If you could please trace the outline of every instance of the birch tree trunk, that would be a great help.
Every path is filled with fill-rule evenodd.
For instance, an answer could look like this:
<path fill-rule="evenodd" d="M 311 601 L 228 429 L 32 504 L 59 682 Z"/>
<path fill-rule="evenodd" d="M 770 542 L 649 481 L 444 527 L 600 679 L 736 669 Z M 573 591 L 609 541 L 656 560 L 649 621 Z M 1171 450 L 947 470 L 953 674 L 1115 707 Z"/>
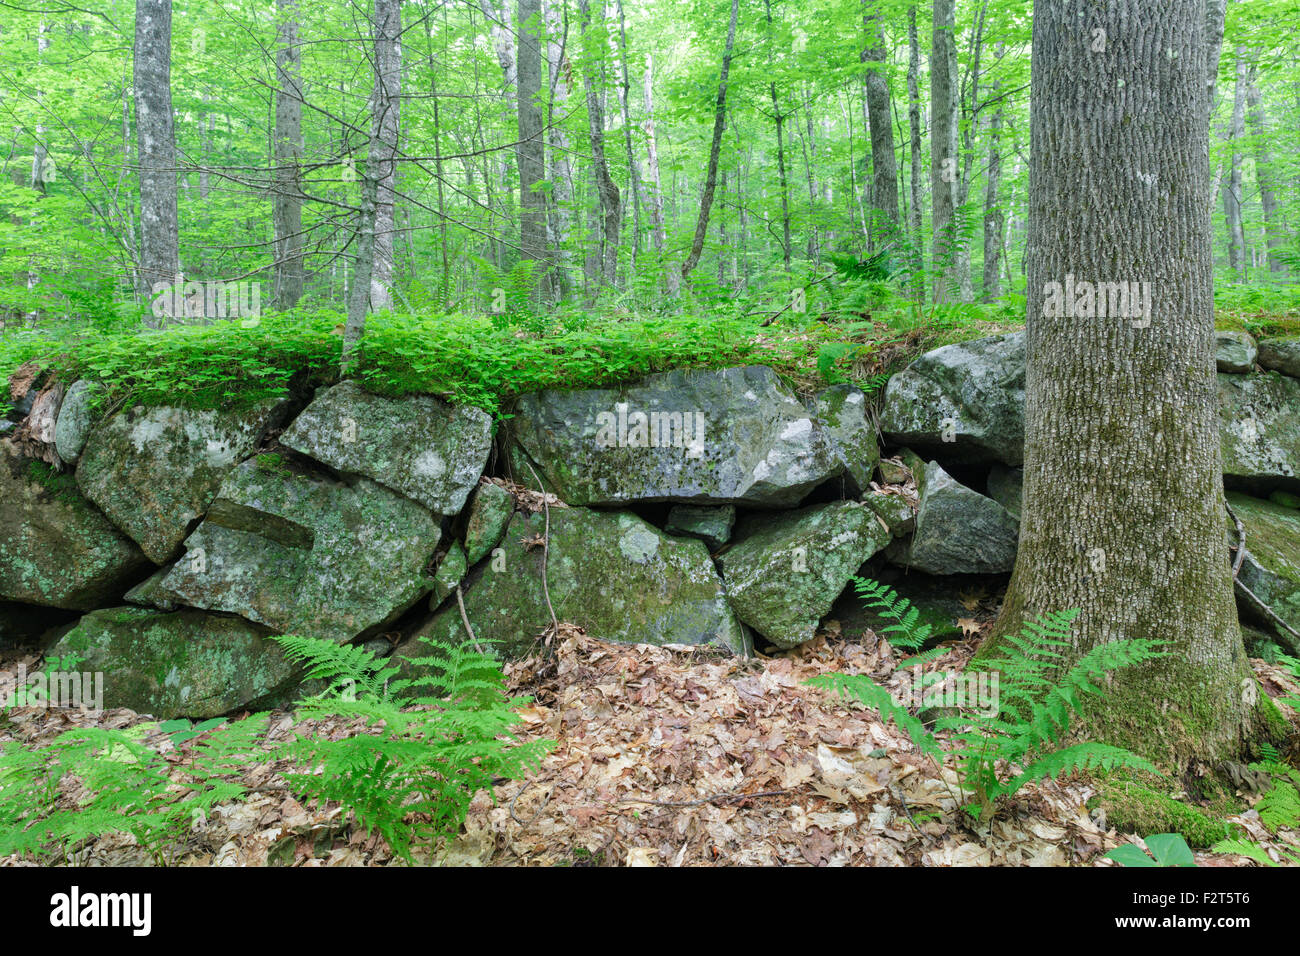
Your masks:
<path fill-rule="evenodd" d="M 955 218 L 958 170 L 957 139 L 957 61 L 956 57 L 954 0 L 933 0 L 933 33 L 930 65 L 931 101 L 931 182 L 934 301 L 939 302 L 950 300 L 950 288 L 961 288 L 958 273 L 958 247 Z"/>
<path fill-rule="evenodd" d="M 925 243 L 922 230 L 923 212 L 923 201 L 921 191 L 921 164 L 922 148 L 919 87 L 919 47 L 915 4 L 909 8 L 909 58 L 907 79 L 908 95 L 908 116 L 910 139 L 910 181 L 911 201 L 909 213 L 911 218 L 910 227 L 914 245 L 912 264 L 914 280 L 913 294 L 919 306 L 923 306 L 925 299 L 924 265 L 925 259 Z"/>
<path fill-rule="evenodd" d="M 173 284 L 180 277 L 177 166 L 170 83 L 171 43 L 171 0 L 137 0 L 133 55 L 133 79 L 139 172 L 141 216 L 141 233 L 139 293 L 147 299 L 156 284 Z"/>
<path fill-rule="evenodd" d="M 630 85 L 626 28 L 624 10 L 622 0 L 616 0 L 619 29 L 618 47 L 620 58 L 620 69 L 619 102 L 625 137 L 626 155 L 629 171 L 629 191 L 632 197 L 633 213 L 633 242 L 631 263 L 634 271 L 640 253 L 641 233 L 641 194 L 642 172 L 634 151 L 630 113 Z"/>
<path fill-rule="evenodd" d="M 395 215 L 397 166 L 400 144 L 401 40 L 400 0 L 374 0 L 374 48 L 375 82 L 372 104 L 372 138 L 369 162 L 375 164 L 376 196 L 373 270 L 370 285 L 371 309 L 378 310 L 391 308 L 393 303 Z"/>
<path fill-rule="evenodd" d="M 866 65 L 865 94 L 869 120 L 873 172 L 872 205 L 879 221 L 871 224 L 871 231 L 877 238 L 889 238 L 896 232 L 899 221 L 899 203 L 896 158 L 894 148 L 891 100 L 887 74 L 887 55 L 880 16 L 869 4 L 863 18 L 866 44 L 860 59 Z"/>
<path fill-rule="evenodd" d="M 653 102 L 653 59 L 651 53 L 646 53 L 643 83 L 643 102 L 645 118 L 642 127 L 646 138 L 648 183 L 647 196 L 652 228 L 652 235 L 656 251 L 662 259 L 665 249 L 666 236 L 662 190 L 658 157 Z M 666 289 L 669 296 L 677 296 L 680 284 L 680 274 L 671 264 L 664 268 Z"/>
<path fill-rule="evenodd" d="M 276 66 L 277 79 L 274 150 L 275 172 L 275 190 L 272 209 L 274 234 L 273 301 L 277 309 L 293 308 L 303 293 L 301 161 L 303 157 L 301 60 L 298 37 L 298 0 L 277 0 L 278 13 Z"/>
<path fill-rule="evenodd" d="M 1035 0 L 1030 135 L 1025 481 L 1019 553 L 996 634 L 1017 630 L 1024 619 L 1052 610 L 1081 609 L 1074 626 L 1075 654 L 1120 638 L 1168 640 L 1166 657 L 1113 673 L 1103 699 L 1087 706 L 1084 732 L 1091 738 L 1129 747 L 1169 768 L 1186 771 L 1196 760 L 1210 766 L 1242 755 L 1244 740 L 1258 729 L 1254 685 L 1239 631 L 1227 553 L 1213 348 L 1212 241 L 1205 197 L 1209 183 L 1203 0 L 1163 0 L 1158 6 L 1135 0 Z M 1106 30 L 1105 52 L 1095 52 L 1093 36 L 1080 22 Z M 1126 306 L 1103 283 L 1130 283 Z"/>
<path fill-rule="evenodd" d="M 568 241 L 570 237 L 570 215 L 573 196 L 573 177 L 569 137 L 563 121 L 567 116 L 572 88 L 572 65 L 566 53 L 567 44 L 561 6 L 556 0 L 548 0 L 542 4 L 547 32 L 547 60 L 549 72 L 551 118 L 548 133 L 551 192 L 548 210 L 553 250 L 555 255 L 554 293 L 560 298 L 570 290 Z"/>
<path fill-rule="evenodd" d="M 542 109 L 539 100 L 541 89 L 540 0 L 517 0 L 517 57 L 516 61 L 518 136 L 516 156 L 520 185 L 520 258 L 543 264 L 538 277 L 545 286 L 547 252 L 546 229 L 546 196 L 537 188 L 545 176 Z"/>

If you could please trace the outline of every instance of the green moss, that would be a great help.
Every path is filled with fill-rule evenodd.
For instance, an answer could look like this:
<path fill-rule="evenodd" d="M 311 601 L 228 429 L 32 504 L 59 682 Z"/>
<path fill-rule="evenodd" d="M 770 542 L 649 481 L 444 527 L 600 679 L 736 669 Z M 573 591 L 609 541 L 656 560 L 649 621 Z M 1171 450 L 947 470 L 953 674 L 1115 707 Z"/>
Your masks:
<path fill-rule="evenodd" d="M 1106 811 L 1107 824 L 1122 833 L 1133 833 L 1143 836 L 1159 833 L 1181 833 L 1191 847 L 1207 848 L 1231 835 L 1232 828 L 1215 814 L 1159 793 L 1131 780 L 1116 780 L 1101 783 L 1100 794 L 1088 803 L 1090 808 L 1099 806 Z M 1225 814 L 1240 809 L 1223 803 L 1222 810 Z"/>
<path fill-rule="evenodd" d="M 56 472 L 51 466 L 42 461 L 31 459 L 27 465 L 28 477 L 43 488 L 57 500 L 72 505 L 85 506 L 85 498 L 81 493 L 72 474 Z"/>

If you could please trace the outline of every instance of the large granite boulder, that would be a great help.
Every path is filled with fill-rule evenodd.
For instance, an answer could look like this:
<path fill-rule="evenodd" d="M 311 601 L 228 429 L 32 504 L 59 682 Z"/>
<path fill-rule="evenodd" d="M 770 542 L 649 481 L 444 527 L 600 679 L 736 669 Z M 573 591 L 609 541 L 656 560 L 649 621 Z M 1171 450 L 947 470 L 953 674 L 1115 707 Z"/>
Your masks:
<path fill-rule="evenodd" d="M 972 574 L 998 574 L 1013 569 L 1018 542 L 1019 520 L 1002 505 L 960 483 L 932 461 L 916 469 L 920 498 L 914 535 L 909 543 L 901 544 L 891 556 L 900 564 L 933 575 Z"/>
<path fill-rule="evenodd" d="M 1292 377 L 1300 377 L 1300 337 L 1283 337 L 1263 340 L 1258 343 L 1258 362 L 1263 368 L 1277 371 Z"/>
<path fill-rule="evenodd" d="M 86 674 L 103 673 L 103 707 L 126 708 L 164 719 L 179 717 L 208 718 L 244 709 L 256 709 L 289 690 L 298 681 L 300 670 L 287 661 L 279 645 L 267 638 L 267 631 L 239 618 L 186 609 L 171 614 L 132 606 L 97 610 L 85 616 L 47 652 L 47 657 L 73 656 L 79 660 L 73 671 Z"/>
<path fill-rule="evenodd" d="M 1253 371 L 1258 352 L 1256 341 L 1249 333 L 1242 331 L 1219 331 L 1215 333 L 1215 354 L 1217 371 L 1222 373 L 1245 374 Z"/>
<path fill-rule="evenodd" d="M 1300 488 L 1300 400 L 1300 381 L 1277 373 L 1259 373 L 1248 375 L 1218 374 L 1218 392 L 1220 411 L 1220 432 L 1224 475 L 1240 486 L 1265 488 L 1279 483 Z"/>
<path fill-rule="evenodd" d="M 104 511 L 110 520 L 140 545 L 149 559 L 160 565 L 173 557 L 195 521 L 203 515 L 230 469 L 254 451 L 281 402 L 267 399 L 251 407 L 234 411 L 200 410 L 175 407 L 130 408 L 115 415 L 92 430 L 77 466 L 77 481 L 84 494 Z"/>
<path fill-rule="evenodd" d="M 532 486 L 530 464 L 561 499 L 575 505 L 614 505 L 632 502 L 658 502 L 793 507 L 817 485 L 840 474 L 844 466 L 826 429 L 769 368 L 755 366 L 714 371 L 673 371 L 646 377 L 640 383 L 622 388 L 538 392 L 520 398 L 511 425 L 511 456 L 517 479 Z"/>
<path fill-rule="evenodd" d="M 0 441 L 0 598 L 17 602 L 84 611 L 117 599 L 149 565 L 144 553 L 81 494 L 72 475 L 56 473 L 48 464 L 21 457 L 8 441 Z"/>
<path fill-rule="evenodd" d="M 515 510 L 515 499 L 511 493 L 496 483 L 485 481 L 478 486 L 469 503 L 465 532 L 464 547 L 467 564 L 473 566 L 495 548 L 502 538 Z"/>
<path fill-rule="evenodd" d="M 1245 532 L 1245 557 L 1237 578 L 1265 605 L 1292 628 L 1300 632 L 1300 511 L 1230 491 L 1226 497 L 1233 511 L 1241 521 Z M 1300 656 L 1300 641 L 1269 623 L 1244 595 L 1238 595 L 1243 617 L 1260 622 L 1290 654 Z M 1238 538 L 1234 523 L 1229 522 L 1229 540 L 1234 547 Z"/>
<path fill-rule="evenodd" d="M 350 381 L 319 391 L 312 402 L 280 437 L 281 443 L 339 471 L 365 476 L 409 497 L 441 516 L 458 514 L 481 475 L 491 447 L 491 416 L 474 406 L 452 406 L 433 396 L 413 395 L 394 399 L 371 394 Z"/>
<path fill-rule="evenodd" d="M 186 551 L 158 586 L 162 596 L 183 605 L 238 614 L 280 632 L 345 641 L 389 623 L 434 587 L 429 567 L 441 535 L 437 519 L 418 503 L 362 477 L 350 484 L 265 466 L 252 459 L 230 472 L 202 524 L 185 542 Z"/>
<path fill-rule="evenodd" d="M 731 505 L 711 506 L 689 505 L 674 505 L 669 511 L 665 524 L 665 531 L 669 534 L 696 538 L 704 542 L 712 553 L 730 540 L 736 520 L 736 508 Z"/>
<path fill-rule="evenodd" d="M 825 390 L 816 397 L 814 408 L 818 418 L 825 428 L 839 459 L 844 466 L 848 494 L 852 497 L 862 496 L 869 488 L 873 473 L 880 459 L 880 454 L 874 426 L 867 413 L 867 396 L 858 388 L 849 384 L 840 384 Z"/>
<path fill-rule="evenodd" d="M 926 353 L 888 381 L 879 425 L 892 444 L 907 445 L 954 461 L 1022 464 L 1024 439 L 1025 333 L 1018 332 L 945 346 Z"/>
<path fill-rule="evenodd" d="M 608 641 L 660 644 L 713 644 L 740 654 L 748 651 L 744 633 L 728 605 L 722 582 L 701 541 L 671 538 L 630 512 L 599 512 L 582 508 L 550 508 L 549 557 L 546 566 L 547 586 L 557 619 L 582 626 L 589 636 Z M 502 551 L 472 570 L 463 589 L 466 614 L 479 640 L 492 642 L 505 656 L 518 656 L 533 650 L 550 620 L 541 580 L 546 516 L 520 511 L 515 514 L 501 544 Z M 458 606 L 453 601 L 431 618 L 420 633 L 448 643 L 467 640 Z M 424 646 L 413 639 L 398 652 L 408 657 L 422 657 Z"/>
<path fill-rule="evenodd" d="M 868 506 L 850 501 L 818 505 L 773 516 L 753 516 L 737 529 L 735 541 L 719 558 L 729 600 L 738 618 L 776 646 L 788 649 L 813 638 L 819 620 L 827 613 L 852 576 L 869 558 L 891 541 L 891 532 Z"/>
<path fill-rule="evenodd" d="M 64 462 L 74 463 L 79 459 L 89 437 L 93 421 L 95 401 L 102 395 L 102 387 L 89 380 L 82 379 L 75 382 L 68 389 L 58 413 L 54 434 L 56 451 Z"/>

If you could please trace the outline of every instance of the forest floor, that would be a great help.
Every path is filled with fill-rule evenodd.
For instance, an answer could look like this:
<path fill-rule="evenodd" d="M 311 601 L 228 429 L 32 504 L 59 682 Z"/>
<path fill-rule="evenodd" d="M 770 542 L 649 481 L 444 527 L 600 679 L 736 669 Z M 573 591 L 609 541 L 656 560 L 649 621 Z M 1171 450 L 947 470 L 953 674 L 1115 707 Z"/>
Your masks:
<path fill-rule="evenodd" d="M 896 687 L 895 651 L 869 632 L 859 644 L 837 635 L 834 625 L 814 642 L 778 656 L 736 660 L 707 650 L 599 643 L 563 625 L 549 654 L 514 663 L 509 668 L 511 690 L 534 698 L 522 711 L 521 737 L 556 742 L 537 773 L 478 796 L 458 839 L 414 853 L 418 862 L 463 865 L 955 865 L 1110 866 L 1105 851 L 1136 838 L 1108 827 L 1103 812 L 1086 806 L 1095 790 L 1079 778 L 1026 787 L 988 824 L 977 827 L 957 805 L 960 794 L 954 770 L 937 766 L 871 712 L 848 707 L 824 690 L 804 685 L 808 678 L 833 671 L 865 673 Z M 350 826 L 337 806 L 304 806 L 285 790 L 277 763 L 252 765 L 243 783 L 251 790 L 246 801 L 218 807 L 177 845 L 163 848 L 163 860 L 173 865 L 252 865 L 351 866 L 395 863 L 384 842 Z M 131 711 L 82 712 L 13 708 L 0 732 L 0 744 L 14 739 L 36 747 L 70 728 L 91 725 L 119 728 L 145 722 Z M 111 833 L 78 849 L 68 862 L 84 865 L 147 865 L 159 861 L 129 836 Z M 1261 843 L 1300 845 L 1300 835 L 1270 836 L 1250 809 L 1231 819 Z M 980 638 L 973 632 L 926 669 L 957 669 L 968 661 Z M 1257 660 L 1254 667 L 1270 695 L 1297 691 L 1283 671 Z M 288 713 L 271 717 L 270 738 L 283 741 L 304 728 Z M 356 731 L 355 726 L 318 720 L 312 730 L 333 737 Z M 1200 866 L 1242 865 L 1245 859 L 1197 852 Z M 172 740 L 155 731 L 147 740 L 166 751 Z M 77 801 L 79 794 L 69 790 L 59 801 Z"/>

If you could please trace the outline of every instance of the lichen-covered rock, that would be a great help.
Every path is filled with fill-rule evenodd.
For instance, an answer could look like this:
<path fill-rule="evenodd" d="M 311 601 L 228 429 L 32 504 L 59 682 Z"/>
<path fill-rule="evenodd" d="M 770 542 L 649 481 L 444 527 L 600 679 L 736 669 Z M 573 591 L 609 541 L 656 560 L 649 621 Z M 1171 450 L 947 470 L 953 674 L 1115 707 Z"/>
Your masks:
<path fill-rule="evenodd" d="M 1009 468 L 996 464 L 991 470 L 987 482 L 989 496 L 1000 504 L 1019 520 L 1021 514 L 1023 491 L 1023 468 Z"/>
<path fill-rule="evenodd" d="M 1248 375 L 1218 374 L 1218 392 L 1220 407 L 1220 433 L 1224 475 L 1238 480 L 1238 485 L 1270 484 L 1289 479 L 1288 484 L 1298 484 L 1295 480 L 1300 473 L 1300 381 L 1274 372 Z"/>
<path fill-rule="evenodd" d="M 816 397 L 815 410 L 833 445 L 837 456 L 844 466 L 849 496 L 860 496 L 868 490 L 874 470 L 880 459 L 880 454 L 874 427 L 867 415 L 867 402 L 865 394 L 854 385 L 840 384 L 825 390 Z"/>
<path fill-rule="evenodd" d="M 47 464 L 22 458 L 8 442 L 0 441 L 0 598 L 18 602 L 84 611 L 115 600 L 149 564 L 143 553 L 82 495 L 72 475 L 55 473 Z"/>
<path fill-rule="evenodd" d="M 1007 509 L 997 502 L 959 483 L 932 460 L 919 470 L 918 483 L 920 498 L 915 531 L 910 543 L 899 550 L 896 562 L 932 575 L 970 574 L 992 574 L 1010 571 L 1014 565 L 1018 540 L 1019 522 Z"/>
<path fill-rule="evenodd" d="M 148 607 L 166 611 L 172 611 L 177 609 L 177 603 L 168 597 L 161 587 L 162 582 L 170 571 L 171 566 L 160 568 L 142 582 L 126 592 L 122 599 L 127 603 L 143 607 Z"/>
<path fill-rule="evenodd" d="M 79 459 L 88 439 L 93 421 L 94 403 L 102 392 L 102 387 L 89 380 L 82 379 L 73 383 L 65 395 L 57 418 L 54 435 L 56 451 L 65 462 L 74 463 Z"/>
<path fill-rule="evenodd" d="M 1258 344 L 1257 362 L 1264 368 L 1277 371 L 1292 377 L 1300 377 L 1300 337 L 1285 337 L 1261 340 Z"/>
<path fill-rule="evenodd" d="M 515 509 L 515 497 L 504 488 L 492 482 L 482 482 L 476 489 L 470 501 L 465 533 L 465 552 L 468 566 L 474 565 L 496 547 L 504 534 Z"/>
<path fill-rule="evenodd" d="M 699 504 L 741 504 L 766 507 L 793 507 L 819 484 L 841 473 L 843 466 L 825 429 L 770 368 L 753 366 L 715 371 L 674 371 L 648 376 L 638 384 L 616 389 L 540 392 L 521 397 L 511 424 L 511 455 L 517 478 L 531 485 L 530 463 L 552 491 L 569 504 L 596 505 L 666 501 Z"/>
<path fill-rule="evenodd" d="M 433 578 L 433 591 L 430 601 L 430 609 L 434 610 L 453 593 L 464 578 L 467 571 L 466 553 L 460 543 L 453 541 L 448 551 L 439 564 Z"/>
<path fill-rule="evenodd" d="M 755 516 L 742 524 L 731 547 L 718 558 L 728 595 L 737 617 L 777 647 L 790 648 L 812 639 L 819 621 L 863 563 L 891 540 L 891 533 L 864 504 L 849 501 L 818 505 L 774 516 Z"/>
<path fill-rule="evenodd" d="M 901 495 L 882 492 L 870 491 L 861 499 L 886 525 L 893 537 L 899 538 L 913 531 L 915 526 L 915 511 L 907 499 Z"/>
<path fill-rule="evenodd" d="M 162 581 L 159 591 L 169 599 L 193 607 L 239 614 L 278 631 L 346 641 L 395 619 L 434 587 L 428 569 L 440 538 L 439 522 L 422 505 L 362 477 L 349 483 L 262 467 L 250 460 L 231 471 L 201 526 L 185 541 L 185 552 Z"/>
<path fill-rule="evenodd" d="M 1255 340 L 1249 333 L 1242 331 L 1216 331 L 1215 336 L 1215 355 L 1217 371 L 1222 373 L 1237 374 L 1245 374 L 1253 371 L 1258 352 Z"/>
<path fill-rule="evenodd" d="M 1300 631 L 1300 513 L 1288 508 L 1230 491 L 1227 496 L 1228 502 L 1244 527 L 1246 556 L 1239 572 L 1239 581 L 1292 628 Z M 1239 604 L 1243 618 L 1259 621 L 1290 654 L 1300 656 L 1300 641 L 1267 623 L 1246 598 L 1240 597 Z M 1229 541 L 1235 546 L 1238 536 L 1233 522 L 1228 521 Z"/>
<path fill-rule="evenodd" d="M 249 408 L 235 411 L 198 410 L 174 407 L 132 408 L 118 413 L 93 429 L 77 464 L 77 481 L 84 494 L 101 508 L 113 523 L 139 544 L 148 558 L 160 565 L 173 557 L 196 519 L 201 517 L 216 495 L 226 474 L 255 449 L 281 402 L 269 399 Z"/>
<path fill-rule="evenodd" d="M 452 406 L 433 396 L 412 395 L 394 399 L 371 394 L 350 381 L 322 390 L 279 439 L 283 444 L 343 472 L 362 475 L 410 497 L 440 515 L 456 515 L 479 480 L 491 446 L 491 416 L 474 406 Z"/>
<path fill-rule="evenodd" d="M 743 631 L 728 605 L 721 580 L 701 542 L 669 537 L 632 513 L 553 507 L 550 511 L 549 557 L 546 572 L 551 601 L 558 619 L 582 626 L 590 637 L 609 641 L 660 644 L 714 644 L 741 654 L 747 650 Z M 534 648 L 550 621 L 542 586 L 544 515 L 521 512 L 516 512 L 501 544 L 502 552 L 473 570 L 462 590 L 468 618 L 479 640 L 491 640 L 507 656 L 519 656 Z M 429 620 L 420 633 L 442 641 L 463 642 L 466 638 L 458 607 L 451 602 Z M 413 639 L 398 652 L 407 657 L 424 657 L 423 645 Z"/>
<path fill-rule="evenodd" d="M 267 631 L 236 617 L 185 610 L 169 613 L 135 607 L 120 607 L 95 611 L 87 615 L 47 652 L 47 656 L 79 658 L 74 671 L 103 674 L 103 707 L 126 708 L 162 719 L 181 717 L 208 718 L 247 708 L 254 709 L 266 699 L 283 693 L 297 681 L 300 671 L 287 661 L 279 645 L 267 638 Z"/>
<path fill-rule="evenodd" d="M 879 424 L 890 443 L 908 445 L 954 461 L 1022 464 L 1024 437 L 1025 334 L 1018 332 L 945 346 L 924 354 L 903 371 L 893 376 L 887 386 Z"/>
<path fill-rule="evenodd" d="M 736 518 L 736 508 L 730 505 L 716 506 L 675 505 L 670 509 L 665 525 L 666 533 L 701 539 L 713 552 L 730 540 Z"/>

